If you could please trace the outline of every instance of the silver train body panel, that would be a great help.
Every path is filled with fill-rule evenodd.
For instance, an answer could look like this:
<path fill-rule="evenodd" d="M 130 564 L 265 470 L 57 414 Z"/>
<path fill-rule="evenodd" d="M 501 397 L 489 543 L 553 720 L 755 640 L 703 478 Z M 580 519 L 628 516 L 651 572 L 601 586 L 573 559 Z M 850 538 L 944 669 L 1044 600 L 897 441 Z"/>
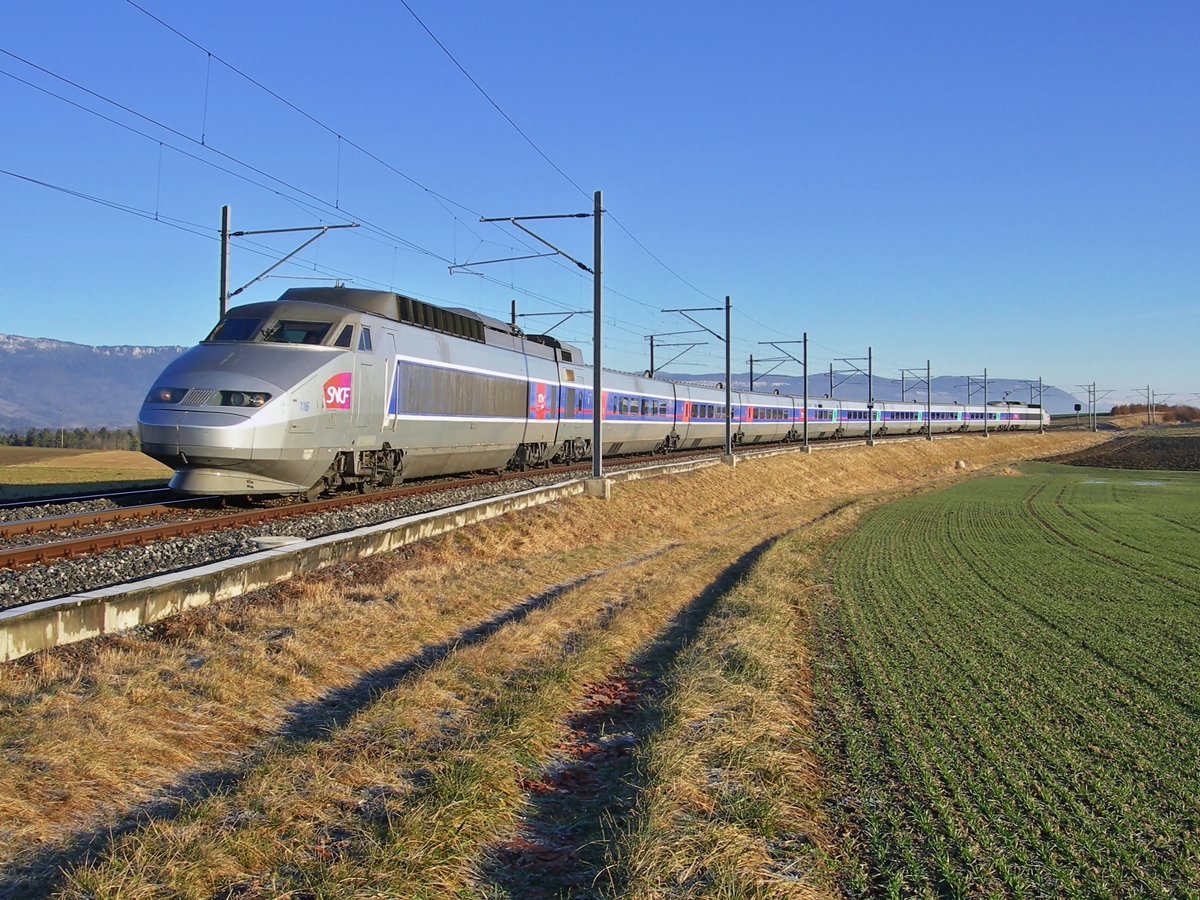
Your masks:
<path fill-rule="evenodd" d="M 583 363 L 579 349 L 542 336 L 523 336 L 506 324 L 465 310 L 445 310 L 396 294 L 340 288 L 290 289 L 278 301 L 233 308 L 205 341 L 174 360 L 158 378 L 138 416 L 142 451 L 176 469 L 170 485 L 184 492 L 227 494 L 312 493 L 326 487 L 387 485 L 414 478 L 590 458 L 594 370 Z M 601 401 L 605 455 L 723 446 L 725 390 L 605 370 Z M 934 433 L 995 430 L 1036 430 L 1049 420 L 1040 408 L 1014 403 L 979 405 L 892 403 L 810 398 L 807 414 L 809 439 L 923 432 L 928 422 Z M 806 414 L 800 397 L 732 391 L 733 441 L 742 445 L 801 439 Z"/>

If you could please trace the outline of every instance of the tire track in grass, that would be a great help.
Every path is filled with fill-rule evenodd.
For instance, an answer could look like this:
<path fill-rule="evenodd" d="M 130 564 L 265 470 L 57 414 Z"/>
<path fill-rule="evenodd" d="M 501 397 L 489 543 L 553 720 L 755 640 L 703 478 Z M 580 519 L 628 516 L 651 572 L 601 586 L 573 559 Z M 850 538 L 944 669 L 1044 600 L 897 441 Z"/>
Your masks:
<path fill-rule="evenodd" d="M 298 890 L 343 897 L 356 884 L 418 897 L 469 889 L 478 849 L 510 829 L 520 808 L 518 774 L 548 751 L 581 685 L 601 678 L 629 654 L 629 642 L 644 643 L 696 595 L 680 596 L 685 585 L 718 581 L 737 557 L 730 552 L 762 529 L 753 518 L 722 538 L 696 541 L 670 552 L 671 562 L 648 561 L 567 592 L 554 603 L 500 629 L 488 641 L 459 650 L 383 696 L 330 737 L 275 756 L 241 784 L 238 793 L 192 811 L 168 828 L 120 843 L 96 865 L 73 873 L 71 896 L 109 896 L 117 890 L 145 891 L 152 883 L 174 885 L 169 892 L 196 895 L 237 887 L 247 898 Z M 614 601 L 612 585 L 624 585 Z"/>
<path fill-rule="evenodd" d="M 481 866 L 484 883 L 510 897 L 534 900 L 569 895 L 573 897 L 599 896 L 601 888 L 612 887 L 602 881 L 613 855 L 612 848 L 636 802 L 645 780 L 634 768 L 635 750 L 653 736 L 662 723 L 657 701 L 661 700 L 663 675 L 696 634 L 710 611 L 774 542 L 774 538 L 747 550 L 630 660 L 598 681 L 587 683 L 574 708 L 565 717 L 565 734 L 550 757 L 520 780 L 526 810 L 514 831 L 484 850 Z"/>
<path fill-rule="evenodd" d="M 42 849 L 0 870 L 0 899 L 46 895 L 61 887 L 68 871 L 100 859 L 120 839 L 158 824 L 172 822 L 200 804 L 233 792 L 262 763 L 268 748 L 277 753 L 280 747 L 330 739 L 333 732 L 380 697 L 445 659 L 452 652 L 487 640 L 501 628 L 521 621 L 535 610 L 546 607 L 568 592 L 611 572 L 653 559 L 679 545 L 669 544 L 655 550 L 561 582 L 525 598 L 499 612 L 413 654 L 364 673 L 349 685 L 333 688 L 315 700 L 293 705 L 285 721 L 265 743 L 250 751 L 235 766 L 193 773 L 162 791 L 161 797 L 136 807 L 120 819 L 102 828 L 78 832 L 63 842 Z"/>
<path fill-rule="evenodd" d="M 528 811 L 513 832 L 484 851 L 485 893 L 520 898 L 581 897 L 625 893 L 613 885 L 610 870 L 629 820 L 646 785 L 647 770 L 635 764 L 662 727 L 664 680 L 701 629 L 709 628 L 706 618 L 714 605 L 727 606 L 730 592 L 743 590 L 739 582 L 779 538 L 771 538 L 746 553 L 685 612 L 670 629 L 645 647 L 629 662 L 600 682 L 590 684 L 566 720 L 568 735 L 548 761 L 522 782 Z M 859 501 L 842 501 L 797 528 L 792 534 L 817 527 L 859 505 Z"/>

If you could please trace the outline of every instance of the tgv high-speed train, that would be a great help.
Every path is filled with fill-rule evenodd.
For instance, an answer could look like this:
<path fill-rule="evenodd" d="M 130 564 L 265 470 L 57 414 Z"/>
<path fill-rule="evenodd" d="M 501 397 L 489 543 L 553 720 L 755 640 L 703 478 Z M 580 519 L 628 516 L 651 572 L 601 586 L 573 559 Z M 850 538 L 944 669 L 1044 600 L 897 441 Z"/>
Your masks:
<path fill-rule="evenodd" d="M 346 484 L 368 489 L 410 478 L 578 460 L 591 457 L 594 372 L 578 349 L 547 336 L 525 335 L 509 324 L 463 309 L 444 309 L 395 293 L 339 288 L 292 288 L 276 300 L 231 308 L 205 340 L 173 361 L 159 376 L 137 417 L 142 451 L 173 468 L 172 489 L 201 494 L 317 494 Z M 936 432 L 1037 429 L 1048 419 L 1040 408 L 1007 402 L 970 406 L 935 404 L 927 414 L 924 404 L 877 402 L 869 412 L 866 402 L 820 399 L 804 404 L 790 395 L 732 392 L 733 438 L 739 444 L 799 440 L 807 417 L 810 438 L 916 433 L 930 424 Z M 602 387 L 603 453 L 608 455 L 721 446 L 724 440 L 725 390 L 605 370 Z"/>

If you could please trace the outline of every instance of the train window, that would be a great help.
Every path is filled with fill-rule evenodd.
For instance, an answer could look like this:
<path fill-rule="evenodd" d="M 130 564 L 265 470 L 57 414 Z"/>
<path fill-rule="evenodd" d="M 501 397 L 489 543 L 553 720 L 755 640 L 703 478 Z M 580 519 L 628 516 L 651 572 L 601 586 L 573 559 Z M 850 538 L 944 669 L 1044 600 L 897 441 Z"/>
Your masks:
<path fill-rule="evenodd" d="M 643 398 L 640 402 L 640 415 L 645 416 L 649 414 L 649 401 Z"/>
<path fill-rule="evenodd" d="M 249 318 L 227 317 L 218 324 L 206 339 L 206 341 L 253 341 L 257 335 L 262 319 L 258 318 Z"/>
<path fill-rule="evenodd" d="M 629 410 L 628 402 L 629 404 L 628 398 L 622 397 L 620 400 L 620 414 L 628 414 Z"/>
<path fill-rule="evenodd" d="M 361 328 L 358 349 L 360 351 L 372 351 L 372 346 L 371 337 L 369 328 L 365 326 Z"/>
<path fill-rule="evenodd" d="M 334 346 L 342 348 L 347 348 L 351 347 L 353 334 L 353 325 L 347 324 L 342 330 L 334 344 Z"/>
<path fill-rule="evenodd" d="M 332 327 L 332 323 L 322 322 L 309 322 L 280 320 L 263 333 L 263 341 L 270 342 L 300 344 L 321 344 Z"/>
<path fill-rule="evenodd" d="M 404 362 L 397 365 L 394 393 L 389 411 L 395 413 L 524 418 L 528 415 L 529 397 L 529 384 L 525 381 Z"/>

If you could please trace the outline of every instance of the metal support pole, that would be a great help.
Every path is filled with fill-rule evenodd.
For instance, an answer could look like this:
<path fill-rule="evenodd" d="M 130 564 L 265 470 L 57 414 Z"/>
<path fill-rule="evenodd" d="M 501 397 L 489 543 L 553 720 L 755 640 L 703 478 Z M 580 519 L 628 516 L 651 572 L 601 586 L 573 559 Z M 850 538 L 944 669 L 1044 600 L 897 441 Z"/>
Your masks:
<path fill-rule="evenodd" d="M 1043 381 L 1041 376 L 1039 376 L 1038 387 L 1039 422 L 1039 434 L 1044 434 L 1045 430 L 1044 417 L 1043 390 Z"/>
<path fill-rule="evenodd" d="M 518 315 L 517 310 L 517 300 L 513 299 L 511 302 L 511 326 L 515 329 L 517 326 Z"/>
<path fill-rule="evenodd" d="M 874 446 L 874 409 L 873 386 L 873 355 L 872 348 L 868 347 L 868 421 L 867 446 Z"/>
<path fill-rule="evenodd" d="M 829 377 L 829 399 L 834 399 L 834 369 L 832 361 L 830 364 Z"/>
<path fill-rule="evenodd" d="M 989 437 L 988 424 L 988 381 L 987 370 L 985 366 L 983 381 L 983 407 L 984 437 Z"/>
<path fill-rule="evenodd" d="M 749 386 L 749 390 L 753 393 L 754 387 L 754 358 L 752 353 L 749 358 L 749 377 L 750 381 Z"/>
<path fill-rule="evenodd" d="M 906 373 L 904 369 L 901 369 L 901 391 L 902 395 L 901 400 L 902 404 L 905 400 L 906 390 L 906 384 L 905 379 Z"/>
<path fill-rule="evenodd" d="M 808 365 L 807 342 L 807 332 L 803 333 L 803 374 L 804 378 L 803 393 L 803 444 L 807 451 L 809 439 L 808 416 L 809 399 L 808 398 Z"/>
<path fill-rule="evenodd" d="M 931 406 L 931 367 L 930 360 L 927 359 L 927 368 L 926 379 L 927 391 L 926 414 L 926 434 L 928 442 L 933 440 L 932 429 Z"/>
<path fill-rule="evenodd" d="M 222 211 L 220 238 L 220 279 L 219 302 L 219 315 L 222 320 L 226 313 L 229 291 L 229 245 L 231 210 L 230 206 L 224 204 Z"/>
<path fill-rule="evenodd" d="M 593 319 L 593 394 L 592 477 L 599 480 L 602 476 L 602 417 L 604 402 L 602 387 L 602 200 L 601 190 L 594 193 L 594 204 Z"/>
<path fill-rule="evenodd" d="M 655 371 L 655 335 L 649 335 L 650 347 L 650 360 L 649 373 L 650 377 L 654 377 Z"/>
<path fill-rule="evenodd" d="M 731 397 L 731 309 L 730 298 L 727 294 L 725 301 L 725 339 L 726 353 L 725 396 L 725 456 L 732 456 L 732 431 L 731 426 L 732 420 Z"/>

